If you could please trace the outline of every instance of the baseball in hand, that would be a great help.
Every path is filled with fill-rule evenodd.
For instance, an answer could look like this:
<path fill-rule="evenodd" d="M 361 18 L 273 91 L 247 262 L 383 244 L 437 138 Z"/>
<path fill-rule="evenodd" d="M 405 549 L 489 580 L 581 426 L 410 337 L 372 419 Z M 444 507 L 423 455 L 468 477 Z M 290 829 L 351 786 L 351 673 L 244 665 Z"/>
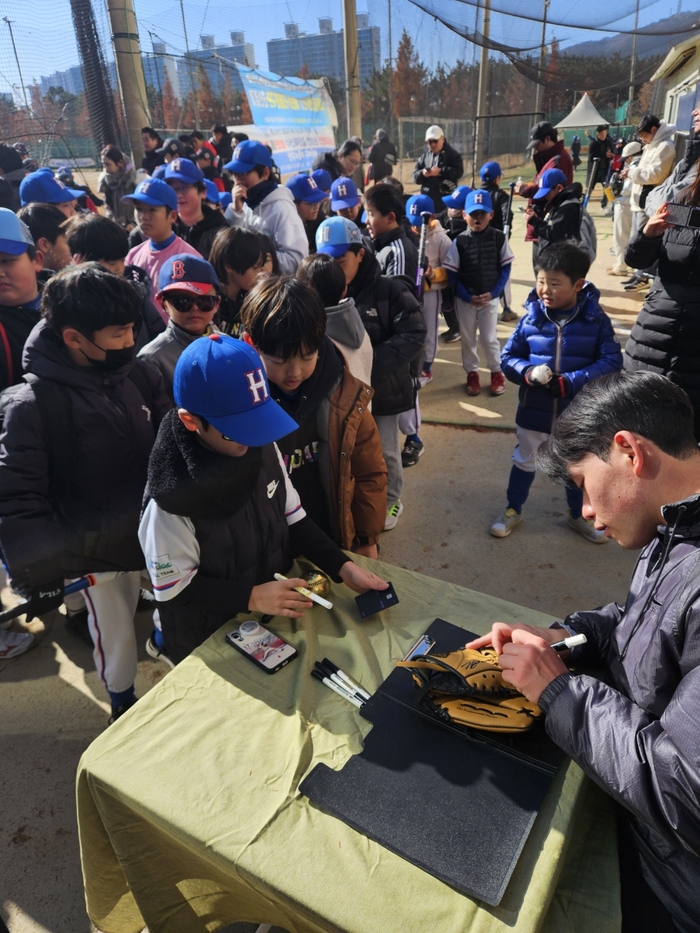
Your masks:
<path fill-rule="evenodd" d="M 542 364 L 533 368 L 529 375 L 529 380 L 532 384 L 539 385 L 545 385 L 551 381 L 553 373 L 549 366 Z"/>

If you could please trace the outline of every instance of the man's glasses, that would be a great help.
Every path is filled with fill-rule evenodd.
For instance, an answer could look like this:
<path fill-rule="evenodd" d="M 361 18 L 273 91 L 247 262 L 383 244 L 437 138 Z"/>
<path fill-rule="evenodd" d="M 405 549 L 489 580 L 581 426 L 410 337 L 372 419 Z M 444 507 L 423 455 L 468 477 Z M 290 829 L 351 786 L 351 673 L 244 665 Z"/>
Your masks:
<path fill-rule="evenodd" d="M 181 294 L 166 294 L 165 299 L 178 313 L 187 313 L 191 311 L 195 305 L 202 313 L 208 313 L 216 309 L 220 300 L 219 296 L 212 296 L 210 295 L 200 296 Z"/>

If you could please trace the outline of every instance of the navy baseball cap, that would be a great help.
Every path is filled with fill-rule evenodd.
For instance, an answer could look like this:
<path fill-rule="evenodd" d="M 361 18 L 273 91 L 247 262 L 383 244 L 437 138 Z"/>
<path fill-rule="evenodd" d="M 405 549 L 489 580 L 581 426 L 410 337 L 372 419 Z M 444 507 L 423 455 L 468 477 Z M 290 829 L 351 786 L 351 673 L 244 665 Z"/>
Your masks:
<path fill-rule="evenodd" d="M 427 212 L 431 215 L 435 213 L 435 207 L 432 198 L 426 195 L 418 194 L 410 197 L 406 203 L 406 214 L 413 225 L 418 227 L 422 222 L 422 214 Z"/>
<path fill-rule="evenodd" d="M 166 261 L 160 269 L 158 282 L 159 290 L 157 297 L 168 291 L 186 291 L 198 295 L 206 295 L 213 286 L 219 292 L 220 284 L 213 266 L 201 257 L 183 253 L 175 255 Z"/>
<path fill-rule="evenodd" d="M 493 212 L 493 207 L 491 197 L 489 192 L 482 189 L 477 189 L 469 192 L 465 200 L 463 209 L 464 213 L 473 213 L 479 211 Z"/>
<path fill-rule="evenodd" d="M 163 177 L 166 183 L 174 180 L 178 180 L 188 185 L 193 185 L 204 182 L 204 176 L 201 170 L 195 163 L 188 159 L 184 158 L 175 158 L 167 166 Z"/>
<path fill-rule="evenodd" d="M 317 203 L 326 199 L 326 193 L 319 188 L 313 178 L 307 174 L 297 174 L 291 178 L 286 182 L 286 186 L 291 192 L 296 201 L 311 203 Z"/>
<path fill-rule="evenodd" d="M 224 166 L 225 168 L 232 173 L 244 174 L 253 170 L 256 166 L 260 165 L 272 168 L 272 157 L 267 147 L 262 143 L 251 139 L 240 142 L 234 151 L 232 160 Z"/>
<path fill-rule="evenodd" d="M 54 177 L 52 172 L 39 170 L 26 176 L 22 181 L 19 189 L 22 206 L 37 202 L 57 204 L 75 200 L 83 196 L 84 192 L 68 188 L 60 181 Z"/>
<path fill-rule="evenodd" d="M 134 192 L 121 198 L 122 201 L 133 201 L 148 204 L 154 206 L 165 206 L 172 210 L 177 211 L 177 194 L 166 182 L 161 179 L 150 178 L 139 183 Z"/>
<path fill-rule="evenodd" d="M 271 396 L 264 366 L 256 350 L 245 342 L 219 333 L 195 339 L 181 354 L 174 373 L 174 394 L 176 405 L 204 418 L 218 431 L 239 444 L 256 447 L 271 443 L 296 430 L 298 426 Z"/>
<path fill-rule="evenodd" d="M 348 177 L 341 176 L 331 183 L 331 210 L 337 210 L 355 207 L 359 203 L 360 199 L 355 182 Z"/>
<path fill-rule="evenodd" d="M 566 187 L 568 183 L 567 177 L 561 169 L 553 168 L 544 172 L 538 181 L 539 189 L 537 193 L 533 196 L 533 200 L 541 199 L 547 196 L 552 189 L 558 185 L 562 185 Z"/>
<path fill-rule="evenodd" d="M 344 255 L 350 246 L 355 245 L 365 246 L 360 230 L 354 222 L 344 217 L 335 216 L 325 219 L 317 228 L 315 240 L 318 253 L 324 253 L 336 258 Z"/>
<path fill-rule="evenodd" d="M 156 149 L 156 153 L 160 155 L 169 154 L 175 156 L 184 157 L 187 151 L 185 145 L 176 137 L 170 137 L 165 140 L 163 147 Z"/>
<path fill-rule="evenodd" d="M 443 196 L 442 198 L 443 204 L 446 208 L 453 209 L 463 210 L 466 199 L 468 195 L 472 190 L 471 186 L 463 185 L 457 187 L 452 193 L 451 195 Z"/>
<path fill-rule="evenodd" d="M 314 180 L 319 188 L 327 194 L 330 192 L 332 184 L 332 178 L 329 172 L 324 169 L 317 169 L 311 172 L 311 176 Z"/>
<path fill-rule="evenodd" d="M 6 253 L 14 256 L 18 256 L 26 252 L 29 246 L 34 246 L 34 242 L 30 231 L 27 225 L 17 217 L 15 213 L 6 208 L 0 208 L 0 253 Z"/>
<path fill-rule="evenodd" d="M 479 173 L 482 181 L 493 181 L 502 175 L 502 172 L 500 164 L 494 161 L 488 161 L 480 168 Z"/>

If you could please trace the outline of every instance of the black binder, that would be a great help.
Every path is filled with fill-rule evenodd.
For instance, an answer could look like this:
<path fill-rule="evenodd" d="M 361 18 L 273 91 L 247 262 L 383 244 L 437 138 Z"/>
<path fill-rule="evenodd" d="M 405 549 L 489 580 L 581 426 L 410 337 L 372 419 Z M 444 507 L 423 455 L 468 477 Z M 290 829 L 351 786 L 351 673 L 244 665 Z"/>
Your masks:
<path fill-rule="evenodd" d="M 481 732 L 445 722 L 415 704 L 416 689 L 408 669 L 396 668 L 362 709 L 362 715 L 374 724 L 362 753 L 349 760 L 340 772 L 319 763 L 300 785 L 300 791 L 314 803 L 387 848 L 465 894 L 494 906 L 499 904 L 540 807 L 563 755 L 538 724 L 526 733 L 509 735 Z M 458 649 L 476 635 L 437 618 L 426 632 L 436 641 L 435 650 L 443 652 Z"/>

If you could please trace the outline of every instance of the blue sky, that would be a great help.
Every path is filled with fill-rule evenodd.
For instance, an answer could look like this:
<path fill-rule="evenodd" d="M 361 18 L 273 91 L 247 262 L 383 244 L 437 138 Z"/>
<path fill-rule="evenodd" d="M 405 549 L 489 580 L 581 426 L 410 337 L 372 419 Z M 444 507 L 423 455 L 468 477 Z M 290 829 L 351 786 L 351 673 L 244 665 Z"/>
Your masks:
<path fill-rule="evenodd" d="M 266 41 L 284 36 L 284 22 L 295 21 L 306 33 L 318 32 L 318 17 L 331 15 L 336 30 L 342 27 L 342 0 L 184 0 L 190 48 L 199 48 L 199 34 L 214 34 L 221 43 L 227 42 L 230 30 L 244 30 L 247 41 L 254 43 L 257 63 L 262 69 L 267 66 Z M 12 22 L 25 84 L 57 70 L 63 70 L 79 62 L 67 0 L 3 0 L 2 11 Z M 432 69 L 440 62 L 452 64 L 459 59 L 478 60 L 479 50 L 406 0 L 392 0 L 393 40 L 394 53 L 403 28 L 407 29 L 424 63 Z M 143 51 L 150 51 L 152 41 L 165 41 L 170 51 L 176 54 L 184 52 L 185 46 L 179 0 L 134 0 Z M 0 93 L 19 88 L 19 80 L 7 25 L 0 21 Z M 541 31 L 540 23 L 494 17 L 494 34 L 504 39 L 517 33 L 518 38 L 536 45 Z M 357 0 L 358 12 L 369 12 L 371 24 L 381 27 L 382 58 L 388 58 L 388 0 Z M 678 10 L 678 0 L 641 0 L 640 25 L 657 20 Z M 548 42 L 555 35 L 561 39 L 563 46 L 608 34 L 553 27 L 547 30 Z M 456 5 L 452 0 L 433 0 L 440 11 L 454 11 L 463 22 L 473 24 L 474 7 Z M 103 33 L 107 36 L 104 0 L 92 0 Z M 539 10 L 539 0 L 519 0 L 527 8 Z M 685 11 L 700 5 L 696 0 L 681 0 Z M 573 2 L 569 8 L 580 13 L 583 4 Z M 617 10 L 629 5 L 629 0 L 618 0 Z M 603 0 L 594 0 L 598 9 L 603 9 Z M 631 28 L 630 18 L 623 24 Z"/>

